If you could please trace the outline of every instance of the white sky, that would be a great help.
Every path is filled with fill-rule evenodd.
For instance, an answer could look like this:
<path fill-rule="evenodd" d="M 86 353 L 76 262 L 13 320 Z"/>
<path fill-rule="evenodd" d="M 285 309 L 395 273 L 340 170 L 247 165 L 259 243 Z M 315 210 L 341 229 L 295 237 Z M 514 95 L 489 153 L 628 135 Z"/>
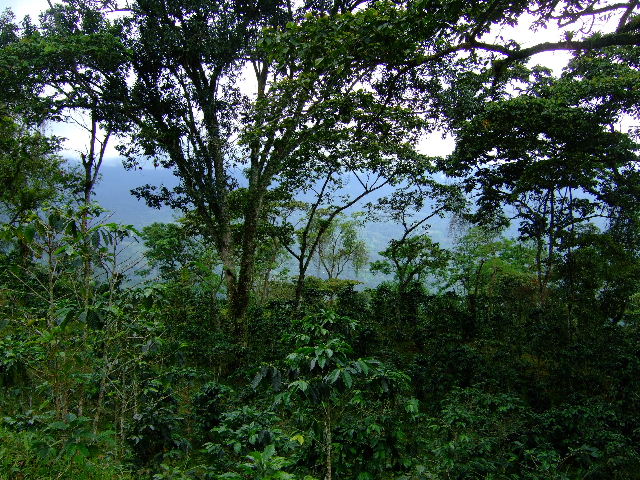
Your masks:
<path fill-rule="evenodd" d="M 16 16 L 17 19 L 21 20 L 26 15 L 30 15 L 35 21 L 37 14 L 48 7 L 47 0 L 0 0 L 0 10 L 4 11 L 6 8 L 10 8 Z"/>
<path fill-rule="evenodd" d="M 67 158 L 78 158 L 78 152 L 86 150 L 87 134 L 78 127 L 71 124 L 52 124 L 48 129 L 49 133 L 66 138 L 62 154 Z M 513 35 L 521 40 L 523 46 L 541 42 L 558 40 L 562 33 L 556 28 L 541 29 L 535 32 L 530 31 L 527 25 L 520 25 L 513 29 L 504 28 L 500 32 L 492 33 L 492 37 L 502 34 L 506 37 Z M 35 21 L 40 12 L 48 7 L 47 0 L 0 0 L 0 12 L 10 7 L 19 22 L 26 15 L 30 15 Z M 452 151 L 454 143 L 452 137 L 442 138 L 442 134 L 433 134 L 420 144 L 420 150 L 429 155 L 445 155 Z M 553 69 L 558 75 L 567 62 L 570 56 L 567 52 L 549 52 L 536 55 L 532 61 L 536 63 L 545 65 Z M 107 153 L 108 160 L 114 163 L 119 162 L 117 152 L 114 147 L 116 141 L 111 141 Z"/>

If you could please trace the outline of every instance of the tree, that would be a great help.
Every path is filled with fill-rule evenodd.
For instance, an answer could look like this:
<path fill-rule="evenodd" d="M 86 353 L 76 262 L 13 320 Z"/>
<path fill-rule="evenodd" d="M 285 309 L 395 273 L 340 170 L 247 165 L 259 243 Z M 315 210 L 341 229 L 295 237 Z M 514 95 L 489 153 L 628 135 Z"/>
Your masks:
<path fill-rule="evenodd" d="M 412 282 L 424 282 L 429 275 L 435 276 L 447 266 L 449 256 L 447 251 L 443 249 L 426 234 L 412 236 L 398 240 L 390 240 L 388 248 L 378 253 L 385 259 L 372 262 L 371 267 L 371 272 L 380 272 L 387 275 L 393 275 L 398 283 L 398 290 L 400 294 L 406 293 L 409 286 Z"/>
<path fill-rule="evenodd" d="M 452 260 L 446 287 L 456 290 L 460 287 L 462 293 L 468 296 L 479 297 L 493 297 L 502 295 L 504 284 L 509 283 L 513 286 L 521 281 L 533 281 L 533 274 L 535 270 L 535 250 L 525 243 L 506 238 L 498 232 L 479 227 L 471 227 L 457 241 L 452 253 Z"/>
<path fill-rule="evenodd" d="M 459 212 L 465 208 L 465 200 L 458 185 L 454 184 L 447 185 L 428 178 L 411 189 L 398 190 L 390 196 L 381 198 L 374 204 L 370 204 L 369 208 L 374 218 L 381 218 L 391 220 L 402 227 L 402 235 L 397 239 L 392 239 L 385 250 L 379 253 L 383 259 L 371 263 L 371 271 L 388 275 L 393 274 L 398 283 L 398 291 L 401 297 L 408 293 L 408 288 L 412 282 L 424 282 L 426 276 L 438 274 L 448 263 L 448 252 L 432 241 L 428 233 L 417 234 L 420 230 L 428 232 L 430 226 L 429 221 L 437 217 L 442 217 L 447 213 Z"/>
<path fill-rule="evenodd" d="M 116 123 L 121 113 L 117 109 L 118 104 L 109 99 L 117 96 L 124 88 L 124 77 L 125 53 L 117 39 L 121 34 L 120 26 L 109 21 L 86 2 L 72 2 L 56 4 L 42 14 L 39 30 L 25 32 L 24 39 L 29 41 L 27 46 L 16 45 L 25 60 L 37 69 L 36 81 L 52 93 L 42 93 L 50 107 L 49 117 L 75 125 L 87 136 L 86 149 L 79 154 L 83 177 L 78 189 L 83 205 L 90 204 L 109 141 L 116 127 Z"/>
<path fill-rule="evenodd" d="M 362 226 L 362 221 L 355 216 L 350 220 L 340 216 L 333 221 L 330 227 L 327 228 L 321 236 L 317 249 L 317 258 L 318 264 L 324 271 L 328 279 L 338 278 L 344 271 L 350 263 L 356 275 L 367 261 L 367 250 L 365 242 L 359 236 L 358 228 Z M 322 218 L 318 222 L 323 223 Z"/>
<path fill-rule="evenodd" d="M 295 334 L 289 336 L 295 350 L 288 354 L 282 365 L 263 366 L 252 382 L 255 389 L 264 379 L 271 378 L 275 391 L 275 404 L 291 410 L 304 422 L 303 429 L 310 423 L 317 434 L 317 441 L 322 450 L 324 479 L 331 480 L 336 473 L 336 453 L 334 449 L 335 431 L 349 411 L 354 411 L 356 416 L 376 416 L 382 413 L 363 408 L 367 397 L 369 406 L 376 405 L 376 399 L 384 398 L 382 410 L 407 389 L 407 376 L 374 358 L 357 358 L 347 337 L 355 334 L 357 323 L 332 311 L 322 311 L 317 314 L 308 316 L 297 322 Z M 342 468 L 344 474 L 354 474 L 361 467 L 361 475 L 368 475 L 381 465 L 366 464 L 362 466 L 356 461 L 353 466 L 345 462 Z M 416 413 L 418 406 L 410 401 L 406 412 Z M 390 459 L 382 458 L 382 468 L 388 468 Z M 348 452 L 343 452 L 342 456 L 348 456 Z"/>
<path fill-rule="evenodd" d="M 454 97 L 455 109 L 468 109 L 477 99 L 475 90 L 469 91 L 469 81 L 478 75 L 494 86 L 501 84 L 502 78 L 539 53 L 552 51 L 585 52 L 601 51 L 609 47 L 640 46 L 639 7 L 635 1 L 607 4 L 598 1 L 560 2 L 554 1 L 477 4 L 465 2 L 441 3 L 428 0 L 414 0 L 400 3 L 373 3 L 361 2 L 357 12 L 345 12 L 346 5 L 341 2 L 324 2 L 316 8 L 329 12 L 341 11 L 342 15 L 313 17 L 291 31 L 298 44 L 303 46 L 299 55 L 307 55 L 310 62 L 314 56 L 324 62 L 331 61 L 337 68 L 349 64 L 354 68 L 365 70 L 372 65 L 379 65 L 386 78 L 384 84 L 391 97 L 401 91 L 406 95 L 408 91 L 400 86 L 409 86 L 418 95 L 422 95 L 423 112 L 430 117 L 441 121 L 443 108 L 441 92 L 450 90 L 457 93 Z M 557 40 L 523 46 L 522 34 L 511 27 L 527 25 L 533 32 L 555 25 L 559 28 Z"/>
<path fill-rule="evenodd" d="M 504 5 L 475 9 L 463 4 L 433 8 L 427 20 L 416 14 L 426 7 L 423 2 L 408 2 L 406 6 L 352 3 L 310 4 L 295 13 L 289 4 L 265 1 L 250 7 L 231 1 L 213 5 L 202 2 L 165 1 L 160 3 L 142 0 L 123 10 L 124 16 L 116 22 L 128 51 L 116 44 L 111 59 L 126 51 L 133 85 L 126 94 L 123 72 L 105 77 L 114 79 L 110 105 L 119 105 L 119 117 L 135 139 L 125 150 L 134 164 L 139 154 L 154 157 L 156 162 L 174 170 L 182 182 L 176 191 L 143 189 L 138 192 L 156 206 L 163 202 L 197 211 L 223 262 L 232 315 L 243 325 L 253 279 L 258 230 L 272 190 L 292 192 L 321 179 L 347 172 L 372 172 L 387 179 L 406 172 L 407 164 L 399 161 L 419 158 L 406 140 L 425 127 L 424 117 L 407 108 L 434 103 L 414 93 L 434 87 L 432 80 L 419 78 L 439 61 L 459 51 L 479 49 L 500 54 L 511 62 L 548 48 L 582 48 L 587 40 L 548 45 L 523 52 L 506 45 L 489 45 L 476 40 L 494 24 L 512 21 L 527 10 L 528 5 Z M 252 66 L 257 86 L 255 97 L 244 96 L 234 84 L 246 64 Z M 608 44 L 634 41 L 627 18 L 623 29 L 607 39 Z M 85 5 L 70 1 L 71 11 L 81 11 L 88 21 L 99 24 L 100 15 Z M 545 4 L 539 13 L 544 21 L 552 16 L 554 6 Z M 247 184 L 240 189 L 238 170 L 244 168 Z M 592 14 L 586 6 L 576 14 Z M 92 33 L 82 39 L 99 38 Z M 233 227 L 238 218 L 240 228 Z"/>
<path fill-rule="evenodd" d="M 77 177 L 68 183 L 71 190 L 81 204 L 82 221 L 81 225 L 86 241 L 83 263 L 83 293 L 85 310 L 89 310 L 94 292 L 94 261 L 98 260 L 92 251 L 88 233 L 97 211 L 91 204 L 94 191 L 107 150 L 108 143 L 119 115 L 110 97 L 122 90 L 125 80 L 122 70 L 124 55 L 117 41 L 118 28 L 83 2 L 70 2 L 66 4 L 57 4 L 42 14 L 39 29 L 26 18 L 21 29 L 16 28 L 10 41 L 5 42 L 0 56 L 7 62 L 17 57 L 21 60 L 8 72 L 2 72 L 5 81 L 10 82 L 12 90 L 1 95 L 21 106 L 24 117 L 36 125 L 51 121 L 71 123 L 83 131 L 87 139 L 86 148 L 78 152 L 80 161 L 80 169 L 69 167 Z"/>
<path fill-rule="evenodd" d="M 86 151 L 79 152 L 83 177 L 77 189 L 83 204 L 89 205 L 115 122 L 118 118 L 117 103 L 110 100 L 121 92 L 125 81 L 123 74 L 124 52 L 118 40 L 119 28 L 85 3 L 72 1 L 65 4 L 56 4 L 42 14 L 39 28 L 26 19 L 21 30 L 14 25 L 14 33 L 10 40 L 3 42 L 2 58 L 9 63 L 17 57 L 21 60 L 11 69 L 2 72 L 5 81 L 11 84 L 10 92 L 3 92 L 3 96 L 10 102 L 17 102 L 25 112 L 25 116 L 37 124 L 47 121 L 63 121 L 74 124 L 86 133 L 88 138 Z"/>
<path fill-rule="evenodd" d="M 4 217 L 3 222 L 14 224 L 24 220 L 29 213 L 38 209 L 47 201 L 54 201 L 69 178 L 62 161 L 56 154 L 58 147 L 58 142 L 41 134 L 12 117 L 10 112 L 0 112 L 0 214 Z"/>
<path fill-rule="evenodd" d="M 137 191 L 153 205 L 164 203 L 196 212 L 203 225 L 203 230 L 214 243 L 223 263 L 231 314 L 246 329 L 245 315 L 253 280 L 260 225 L 264 221 L 265 205 L 284 192 L 289 194 L 325 177 L 330 179 L 346 172 L 373 171 L 372 185 L 376 178 L 391 178 L 419 157 L 406 141 L 408 136 L 419 129 L 421 122 L 418 116 L 389 102 L 383 94 L 358 86 L 368 74 L 348 69 L 336 72 L 330 64 L 312 66 L 305 60 L 291 62 L 273 42 L 277 33 L 258 42 L 263 27 L 282 29 L 286 22 L 294 19 L 294 12 L 283 3 L 265 1 L 251 7 L 230 1 L 221 3 L 166 1 L 160 3 L 140 0 L 122 20 L 131 33 L 123 40 L 130 52 L 129 63 L 133 82 L 128 94 L 121 97 L 111 95 L 113 103 L 121 102 L 133 141 L 124 151 L 134 165 L 141 156 L 153 157 L 157 163 L 174 171 L 182 183 L 176 190 L 144 188 Z M 253 67 L 257 90 L 254 98 L 238 90 L 237 81 L 245 65 Z M 243 186 L 240 173 L 243 168 L 246 182 Z"/>
<path fill-rule="evenodd" d="M 184 270 L 196 266 L 201 262 L 215 265 L 215 254 L 207 250 L 201 239 L 194 235 L 187 222 L 183 221 L 179 223 L 154 223 L 145 227 L 142 232 L 144 244 L 147 249 L 145 255 L 151 267 L 158 269 L 162 277 L 169 278 L 178 275 Z M 210 266 L 203 266 L 202 270 L 208 274 L 213 274 L 214 268 Z"/>
<path fill-rule="evenodd" d="M 7 9 L 0 16 L 0 78 L 5 87 L 0 94 L 0 214 L 5 218 L 1 220 L 14 224 L 22 220 L 31 212 L 42 206 L 45 201 L 55 201 L 59 191 L 65 189 L 70 178 L 63 165 L 63 161 L 57 154 L 59 147 L 59 139 L 46 136 L 40 128 L 41 121 L 38 95 L 39 89 L 35 88 L 21 68 L 26 62 L 13 50 L 19 39 L 20 33 L 12 13 Z"/>
<path fill-rule="evenodd" d="M 296 49 L 296 55 L 310 62 L 317 60 L 323 65 L 330 61 L 336 70 L 346 65 L 366 73 L 375 64 L 381 82 L 371 81 L 375 86 L 387 92 L 389 98 L 399 95 L 411 96 L 424 115 L 438 123 L 453 125 L 452 132 L 462 136 L 459 123 L 474 117 L 491 101 L 519 88 L 513 82 L 527 77 L 522 64 L 540 52 L 562 50 L 574 52 L 579 55 L 586 51 L 601 52 L 610 47 L 627 48 L 640 44 L 637 16 L 638 6 L 635 2 L 601 6 L 593 3 L 583 2 L 570 4 L 554 2 L 480 5 L 461 3 L 447 5 L 421 1 L 407 2 L 400 8 L 394 4 L 367 5 L 356 13 L 311 18 L 281 35 L 304 47 Z M 531 211 L 538 232 L 538 267 L 540 289 L 548 282 L 559 233 L 557 227 L 564 228 L 575 220 L 572 214 L 565 214 L 562 222 L 556 213 L 557 195 L 547 190 L 546 194 L 532 193 L 538 206 Z M 493 40 L 484 41 L 497 28 L 516 25 L 526 14 L 531 16 L 532 28 L 544 28 L 555 21 L 562 28 L 575 27 L 575 31 L 565 31 L 557 42 L 546 42 L 523 48 L 517 38 L 504 34 Z M 586 27 L 589 21 L 616 18 L 617 26 L 613 32 L 604 33 Z M 571 191 L 563 191 L 559 203 L 572 203 L 575 212 L 586 207 L 583 202 L 566 199 L 573 196 Z M 457 150 L 471 159 L 477 159 L 461 140 Z M 521 110 L 519 117 L 525 121 L 529 119 L 528 107 Z M 551 222 L 539 219 L 549 215 L 556 217 Z M 519 138 L 512 132 L 499 138 Z M 625 81 L 636 82 L 633 76 L 624 75 Z M 486 136 L 488 151 L 492 148 L 492 141 Z M 443 166 L 451 175 L 456 170 Z M 540 75 L 540 70 L 534 70 L 533 77 Z M 618 146 L 624 151 L 623 141 Z M 336 2 L 335 11 L 341 8 Z M 485 133 L 477 130 L 479 137 Z M 488 161 L 490 167 L 497 165 Z"/>
<path fill-rule="evenodd" d="M 639 184 L 636 169 L 639 147 L 631 132 L 617 130 L 615 126 L 625 114 L 637 117 L 637 105 L 640 98 L 634 86 L 640 79 L 638 65 L 629 58 L 633 50 L 619 48 L 590 53 L 574 59 L 560 78 L 553 78 L 548 71 L 537 69 L 521 71 L 528 84 L 519 94 L 503 92 L 499 98 L 486 102 L 466 119 L 454 117 L 453 124 L 458 136 L 456 151 L 448 160 L 449 173 L 465 177 L 468 192 L 477 194 L 479 208 L 475 213 L 476 220 L 506 224 L 510 217 L 516 220 L 522 237 L 532 239 L 536 246 L 536 265 L 540 291 L 544 290 L 552 277 L 553 267 L 563 255 L 570 255 L 580 225 L 598 218 L 607 218 L 621 201 L 628 203 L 630 196 L 637 197 Z"/>

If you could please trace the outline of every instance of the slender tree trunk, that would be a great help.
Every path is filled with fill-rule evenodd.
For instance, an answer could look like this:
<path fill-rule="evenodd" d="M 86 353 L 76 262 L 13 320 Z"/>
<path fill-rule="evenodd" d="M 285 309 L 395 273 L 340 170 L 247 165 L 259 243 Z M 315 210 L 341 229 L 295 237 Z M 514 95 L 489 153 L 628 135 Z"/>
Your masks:
<path fill-rule="evenodd" d="M 99 422 L 102 412 L 103 408 L 104 398 L 106 391 L 107 380 L 109 373 L 109 369 L 107 353 L 107 347 L 105 347 L 105 352 L 103 356 L 103 361 L 104 363 L 101 376 L 100 383 L 99 391 L 93 423 L 93 431 L 94 435 L 97 434 L 98 426 Z"/>
<path fill-rule="evenodd" d="M 299 260 L 299 273 L 296 281 L 294 301 L 294 309 L 297 311 L 301 304 L 305 278 L 306 272 L 306 268 L 304 264 L 304 258 L 301 256 Z"/>
<path fill-rule="evenodd" d="M 88 236 L 89 224 L 89 218 L 88 207 L 91 201 L 91 197 L 92 185 L 85 184 L 85 189 L 83 201 L 83 208 L 81 222 L 81 232 L 84 246 L 83 259 L 82 282 L 82 298 L 83 306 L 85 313 L 88 309 L 90 304 L 91 294 L 92 258 L 91 260 L 91 241 Z"/>
<path fill-rule="evenodd" d="M 325 454 L 325 480 L 332 480 L 332 442 L 331 419 L 331 414 L 330 407 L 325 407 L 324 432 Z"/>
<path fill-rule="evenodd" d="M 98 121 L 95 110 L 91 109 L 91 124 L 89 144 L 89 150 L 87 154 L 81 154 L 81 159 L 85 173 L 83 183 L 83 209 L 81 221 L 81 232 L 83 236 L 84 251 L 83 260 L 82 294 L 83 306 L 86 313 L 90 305 L 92 294 L 91 284 L 93 269 L 91 254 L 91 241 L 88 236 L 89 224 L 89 207 L 94 189 L 99 177 L 100 170 L 104 157 L 111 132 L 107 131 L 102 141 L 98 140 Z"/>
<path fill-rule="evenodd" d="M 543 283 L 543 272 L 542 259 L 543 243 L 541 233 L 538 233 L 536 237 L 536 254 L 535 258 L 537 274 L 538 284 L 539 300 L 542 301 L 542 297 L 544 288 Z"/>
<path fill-rule="evenodd" d="M 548 244 L 547 261 L 544 278 L 544 285 L 547 286 L 551 277 L 551 273 L 553 269 L 553 257 L 555 249 L 555 235 L 554 231 L 556 227 L 555 208 L 555 190 L 551 189 L 549 193 L 550 197 L 550 215 L 548 235 Z"/>

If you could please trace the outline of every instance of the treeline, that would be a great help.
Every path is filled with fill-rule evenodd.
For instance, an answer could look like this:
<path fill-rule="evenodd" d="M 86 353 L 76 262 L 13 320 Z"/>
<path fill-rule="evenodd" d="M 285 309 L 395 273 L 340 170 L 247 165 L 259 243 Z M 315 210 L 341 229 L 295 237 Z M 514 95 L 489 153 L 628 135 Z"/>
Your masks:
<path fill-rule="evenodd" d="M 311 479 L 639 479 L 639 374 L 640 254 L 638 149 L 637 121 L 640 96 L 640 26 L 637 2 L 610 4 L 594 2 L 316 2 L 139 0 L 132 2 L 70 0 L 52 5 L 39 19 L 16 22 L 9 11 L 0 16 L 0 216 L 0 385 L 0 478 Z M 151 206 L 181 210 L 181 221 L 144 227 L 114 224 L 92 198 L 106 154 L 114 141 L 130 169 L 146 161 L 173 172 L 179 183 L 174 189 L 148 184 L 132 192 Z M 42 133 L 49 121 L 75 122 L 85 145 L 72 162 L 60 159 L 61 140 Z M 399 233 L 372 263 L 360 227 L 376 220 L 396 222 Z M 535 28 L 563 27 L 559 40 L 524 46 L 507 29 L 526 20 Z M 455 151 L 444 158 L 424 154 L 424 136 L 437 128 L 455 137 Z M 529 61 L 540 52 L 568 50 L 573 56 L 561 75 Z M 453 247 L 443 248 L 428 235 L 431 220 L 451 216 Z M 366 290 L 344 275 L 368 270 L 386 277 L 378 287 Z M 135 255 L 131 242 L 144 244 L 144 260 Z M 518 227 L 518 239 L 503 235 L 509 224 Z M 315 266 L 325 278 L 309 276 Z"/>

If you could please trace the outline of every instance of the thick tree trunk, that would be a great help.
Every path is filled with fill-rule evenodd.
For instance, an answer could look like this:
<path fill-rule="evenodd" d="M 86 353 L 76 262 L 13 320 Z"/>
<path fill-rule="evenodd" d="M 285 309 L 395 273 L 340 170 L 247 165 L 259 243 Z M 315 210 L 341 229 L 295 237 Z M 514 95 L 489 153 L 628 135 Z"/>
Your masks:
<path fill-rule="evenodd" d="M 243 346 L 248 346 L 248 324 L 247 313 L 250 302 L 254 277 L 255 257 L 257 246 L 258 227 L 262 206 L 262 200 L 265 192 L 254 192 L 247 200 L 247 205 L 245 210 L 241 251 L 239 265 L 233 257 L 229 226 L 227 226 L 228 236 L 221 243 L 220 253 L 223 263 L 227 287 L 230 318 L 238 329 L 240 334 L 240 339 Z"/>
<path fill-rule="evenodd" d="M 246 283 L 237 282 L 236 289 L 229 297 L 229 310 L 231 319 L 234 323 L 239 333 L 241 345 L 245 347 L 248 346 L 248 322 L 247 313 L 250 300 L 250 289 Z"/>

